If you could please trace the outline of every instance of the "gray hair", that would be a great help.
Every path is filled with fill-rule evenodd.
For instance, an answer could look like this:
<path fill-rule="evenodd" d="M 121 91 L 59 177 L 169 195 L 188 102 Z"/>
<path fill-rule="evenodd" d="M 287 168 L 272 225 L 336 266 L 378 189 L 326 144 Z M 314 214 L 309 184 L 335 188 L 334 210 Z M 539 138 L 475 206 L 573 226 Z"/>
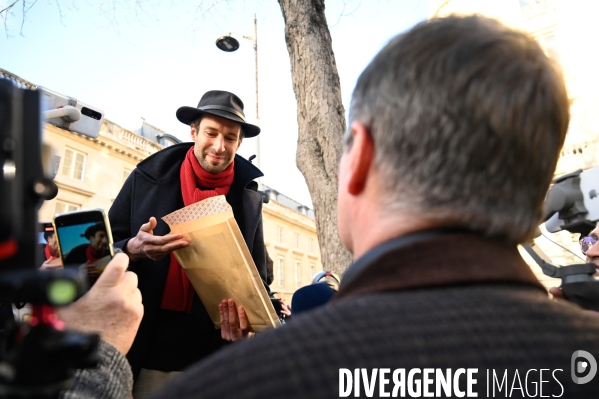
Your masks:
<path fill-rule="evenodd" d="M 537 43 L 526 34 L 509 29 L 494 20 L 478 16 L 462 17 L 453 16 L 421 23 L 406 33 L 395 37 L 373 60 L 360 76 L 353 94 L 350 110 L 350 122 L 359 121 L 369 129 L 375 146 L 375 167 L 385 182 L 384 204 L 389 211 L 403 210 L 434 220 L 444 220 L 480 232 L 489 237 L 500 237 L 516 244 L 530 240 L 541 219 L 543 201 L 553 175 L 569 121 L 569 104 L 561 71 L 551 63 Z M 351 133 L 349 129 L 344 138 L 345 147 L 351 146 Z"/>

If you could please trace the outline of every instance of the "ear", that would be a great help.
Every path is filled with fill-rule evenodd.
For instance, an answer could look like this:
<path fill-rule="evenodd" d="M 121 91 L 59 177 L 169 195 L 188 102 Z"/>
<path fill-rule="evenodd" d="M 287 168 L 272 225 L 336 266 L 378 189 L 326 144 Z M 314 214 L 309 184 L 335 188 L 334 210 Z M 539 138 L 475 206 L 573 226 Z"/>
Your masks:
<path fill-rule="evenodd" d="M 197 131 L 195 125 L 191 124 L 190 127 L 191 125 L 191 134 L 190 132 L 192 140 L 195 141 L 196 135 L 197 135 Z"/>
<path fill-rule="evenodd" d="M 360 122 L 354 121 L 351 125 L 351 132 L 353 136 L 353 142 L 351 147 L 348 151 L 348 169 L 349 174 L 348 179 L 348 191 L 353 195 L 359 195 L 364 191 L 369 174 L 374 158 L 374 144 L 369 130 Z"/>

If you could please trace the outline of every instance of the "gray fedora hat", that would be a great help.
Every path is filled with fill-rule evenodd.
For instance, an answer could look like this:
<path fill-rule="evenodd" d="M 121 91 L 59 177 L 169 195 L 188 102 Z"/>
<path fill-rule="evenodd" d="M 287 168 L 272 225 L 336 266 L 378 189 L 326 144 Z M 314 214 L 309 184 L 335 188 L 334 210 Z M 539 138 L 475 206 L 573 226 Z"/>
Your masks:
<path fill-rule="evenodd" d="M 185 124 L 190 124 L 204 114 L 212 115 L 224 118 L 241 124 L 243 129 L 244 137 L 255 137 L 261 132 L 258 126 L 246 123 L 243 111 L 244 104 L 239 97 L 232 93 L 225 91 L 213 90 L 205 93 L 200 100 L 196 108 L 187 106 L 180 107 L 176 113 L 177 119 Z"/>

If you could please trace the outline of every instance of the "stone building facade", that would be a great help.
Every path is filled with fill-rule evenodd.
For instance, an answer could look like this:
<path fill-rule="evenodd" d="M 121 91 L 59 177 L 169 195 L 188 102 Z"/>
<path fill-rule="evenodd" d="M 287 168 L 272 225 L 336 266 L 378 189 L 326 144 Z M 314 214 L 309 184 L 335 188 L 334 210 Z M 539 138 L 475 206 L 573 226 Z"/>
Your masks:
<path fill-rule="evenodd" d="M 322 265 L 315 224 L 314 215 L 311 209 L 301 204 L 296 202 L 266 186 L 262 186 L 263 191 L 269 196 L 269 202 L 264 205 L 263 212 L 265 242 L 268 253 L 273 262 L 274 280 L 269 287 L 289 304 L 293 294 L 298 288 L 310 284 L 315 274 L 322 271 Z"/>
<path fill-rule="evenodd" d="M 59 189 L 57 195 L 53 200 L 45 201 L 39 212 L 39 221 L 51 221 L 56 213 L 85 209 L 98 208 L 109 209 L 127 177 L 140 161 L 164 147 L 160 144 L 151 141 L 123 128 L 112 122 L 104 120 L 99 136 L 94 139 L 47 124 L 44 125 L 44 140 L 53 147 L 56 155 L 60 158 L 54 180 Z"/>

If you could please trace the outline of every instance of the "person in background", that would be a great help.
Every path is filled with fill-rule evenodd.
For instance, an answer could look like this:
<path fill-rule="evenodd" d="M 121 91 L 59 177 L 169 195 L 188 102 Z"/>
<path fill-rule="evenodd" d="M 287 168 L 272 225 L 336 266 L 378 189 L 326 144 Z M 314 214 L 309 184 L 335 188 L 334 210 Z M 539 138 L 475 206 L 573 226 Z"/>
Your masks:
<path fill-rule="evenodd" d="M 599 236 L 599 221 L 593 230 L 586 235 L 580 238 L 579 242 L 581 251 L 586 258 L 586 263 L 594 263 L 597 267 L 597 272 L 595 276 L 599 275 L 599 245 L 597 244 Z M 562 300 L 566 299 L 561 288 L 559 287 L 550 287 L 549 292 L 554 298 Z M 591 311 L 586 311 L 590 314 L 599 317 L 599 312 Z"/>
<path fill-rule="evenodd" d="M 46 244 L 44 247 L 44 252 L 45 260 L 40 269 L 46 269 L 61 268 L 62 266 L 58 247 L 58 243 L 55 232 L 52 227 L 52 229 L 43 233 L 45 241 L 46 239 Z"/>
<path fill-rule="evenodd" d="M 586 262 L 595 264 L 599 271 L 599 245 L 597 245 L 599 234 L 599 221 L 593 230 L 585 236 L 580 238 L 579 243 L 580 243 L 581 251 L 586 257 Z"/>
<path fill-rule="evenodd" d="M 44 249 L 45 260 L 49 260 L 56 259 L 59 257 L 58 245 L 54 231 L 48 231 L 44 233 L 44 238 L 47 243 Z"/>

